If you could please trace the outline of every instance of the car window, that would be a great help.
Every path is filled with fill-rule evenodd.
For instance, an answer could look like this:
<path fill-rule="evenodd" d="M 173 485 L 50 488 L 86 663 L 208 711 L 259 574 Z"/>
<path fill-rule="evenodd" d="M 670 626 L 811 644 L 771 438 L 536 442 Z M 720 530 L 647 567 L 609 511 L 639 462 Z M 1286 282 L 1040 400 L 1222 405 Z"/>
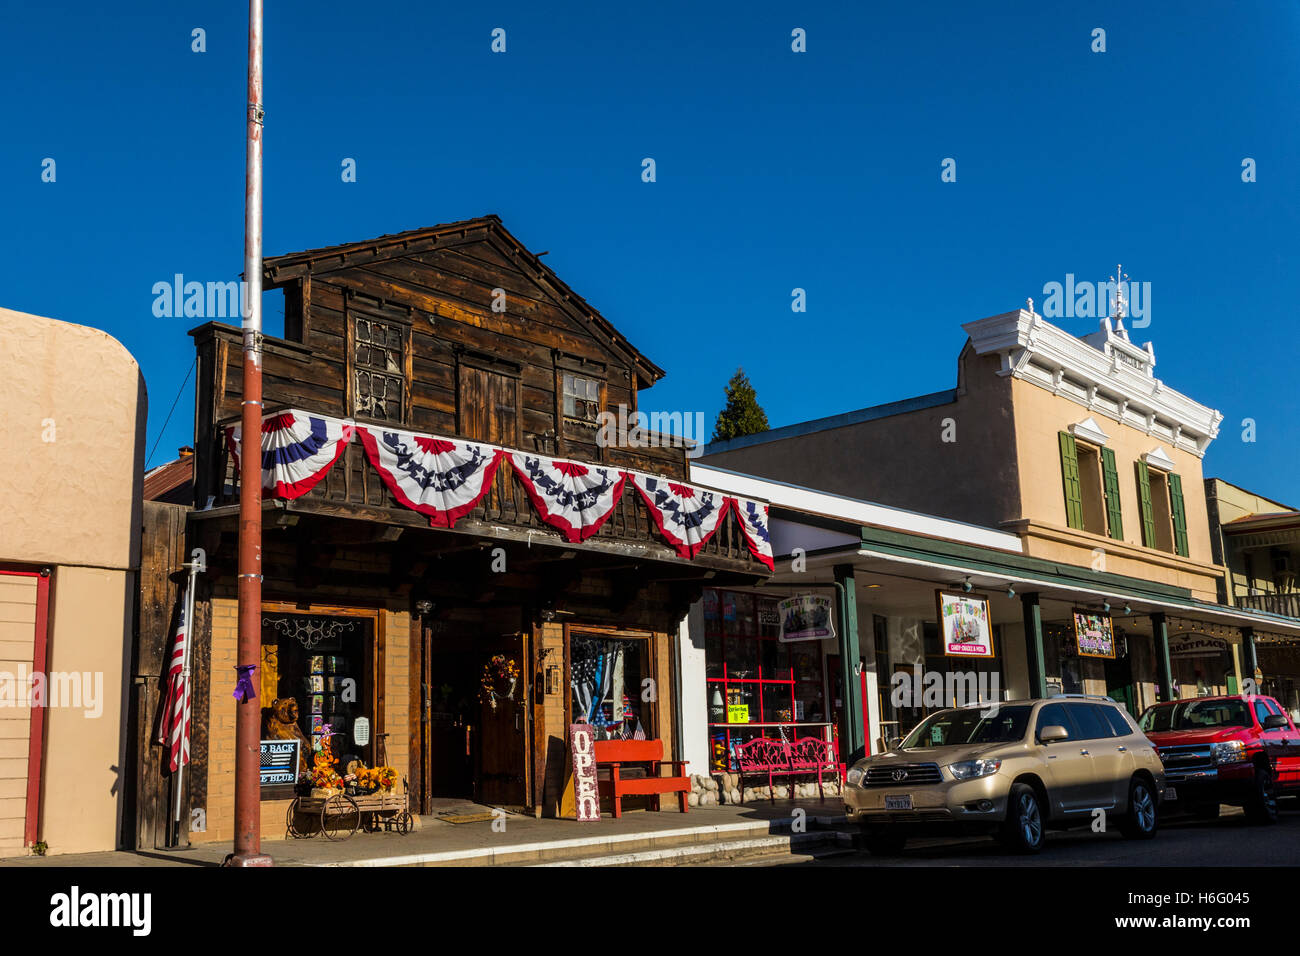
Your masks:
<path fill-rule="evenodd" d="M 1262 700 L 1256 700 L 1254 703 L 1254 711 L 1261 728 L 1269 715 L 1268 709 Z"/>
<path fill-rule="evenodd" d="M 1277 715 L 1281 713 L 1280 708 L 1272 698 L 1262 698 L 1270 714 Z"/>
<path fill-rule="evenodd" d="M 1106 705 L 1093 705 L 1101 714 L 1110 726 L 1113 736 L 1127 736 L 1133 733 L 1133 730 L 1118 707 Z"/>
<path fill-rule="evenodd" d="M 1172 719 L 1174 712 L 1174 706 L 1156 706 L 1148 709 L 1143 713 L 1140 722 L 1140 727 L 1145 731 L 1159 732 L 1171 729 Z"/>
<path fill-rule="evenodd" d="M 1197 699 L 1151 707 L 1143 714 L 1140 726 L 1144 731 L 1157 732 L 1172 730 L 1199 729 L 1223 727 L 1251 727 L 1250 714 L 1244 701 L 1237 698 L 1221 699 Z"/>
<path fill-rule="evenodd" d="M 1077 739 L 1078 732 L 1065 706 L 1059 703 L 1052 703 L 1042 706 L 1038 713 L 1035 733 L 1037 737 L 1046 727 L 1057 725 L 1064 727 L 1069 735 L 1068 739 Z"/>
<path fill-rule="evenodd" d="M 1067 709 L 1079 727 L 1080 739 L 1092 739 L 1107 738 L 1112 736 L 1109 724 L 1102 714 L 1098 713 L 1098 705 L 1086 703 L 1067 704 Z"/>

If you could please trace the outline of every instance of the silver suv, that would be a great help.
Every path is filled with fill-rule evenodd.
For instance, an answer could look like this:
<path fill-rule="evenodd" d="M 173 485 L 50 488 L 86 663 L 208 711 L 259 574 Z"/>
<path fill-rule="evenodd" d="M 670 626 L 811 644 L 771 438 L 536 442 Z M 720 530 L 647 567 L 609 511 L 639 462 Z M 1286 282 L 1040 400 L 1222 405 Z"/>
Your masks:
<path fill-rule="evenodd" d="M 1046 829 L 1091 824 L 1100 811 L 1118 820 L 1125 837 L 1152 838 L 1157 830 L 1157 808 L 1164 790 L 1164 768 L 1153 746 L 1127 712 L 1108 697 L 1065 695 L 1054 698 L 981 705 L 940 711 L 929 716 L 886 753 L 858 761 L 847 774 L 844 805 L 849 819 L 862 825 L 869 851 L 886 854 L 900 852 L 909 835 L 945 831 L 994 833 L 1012 850 L 1031 853 L 1041 849 Z"/>

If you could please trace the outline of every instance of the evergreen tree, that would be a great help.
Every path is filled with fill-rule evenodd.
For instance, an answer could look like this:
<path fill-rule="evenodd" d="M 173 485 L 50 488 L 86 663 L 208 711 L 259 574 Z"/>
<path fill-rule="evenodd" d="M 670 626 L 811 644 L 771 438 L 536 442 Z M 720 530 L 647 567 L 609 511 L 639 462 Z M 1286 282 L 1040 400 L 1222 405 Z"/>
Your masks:
<path fill-rule="evenodd" d="M 725 388 L 726 404 L 719 414 L 715 424 L 712 441 L 725 440 L 766 431 L 770 428 L 766 414 L 757 401 L 755 390 L 742 369 L 738 368 Z"/>

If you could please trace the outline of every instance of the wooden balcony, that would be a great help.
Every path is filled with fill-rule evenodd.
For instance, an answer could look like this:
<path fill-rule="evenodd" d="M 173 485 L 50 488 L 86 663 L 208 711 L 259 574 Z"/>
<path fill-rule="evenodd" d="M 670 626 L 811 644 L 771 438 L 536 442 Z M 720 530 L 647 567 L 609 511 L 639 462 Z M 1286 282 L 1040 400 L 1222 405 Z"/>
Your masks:
<path fill-rule="evenodd" d="M 497 470 L 491 490 L 473 510 L 443 532 L 568 549 L 604 552 L 621 557 L 659 561 L 766 577 L 770 572 L 752 555 L 736 516 L 730 512 L 693 561 L 682 560 L 658 531 L 643 500 L 630 482 L 626 482 L 614 513 L 593 536 L 580 544 L 569 543 L 559 532 L 540 518 L 522 486 L 505 464 Z M 281 508 L 287 512 L 356 519 L 398 527 L 430 528 L 428 518 L 400 504 L 367 458 L 360 440 L 353 440 L 329 472 L 309 493 L 291 501 L 265 499 L 264 508 Z M 235 476 L 234 460 L 221 437 L 234 419 L 217 423 L 214 440 L 196 448 L 196 490 L 200 498 L 212 496 L 211 507 L 195 517 L 229 515 L 238 509 L 239 483 Z"/>
<path fill-rule="evenodd" d="M 1294 618 L 1300 618 L 1300 591 L 1283 593 L 1252 595 L 1235 594 L 1234 601 L 1238 606 Z"/>

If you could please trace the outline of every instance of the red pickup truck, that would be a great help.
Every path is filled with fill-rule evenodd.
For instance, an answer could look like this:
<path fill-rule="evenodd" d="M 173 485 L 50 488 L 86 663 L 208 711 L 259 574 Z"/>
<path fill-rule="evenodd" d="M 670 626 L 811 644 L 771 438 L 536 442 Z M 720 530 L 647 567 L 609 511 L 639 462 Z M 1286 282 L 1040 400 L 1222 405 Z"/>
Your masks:
<path fill-rule="evenodd" d="M 1203 697 L 1154 705 L 1143 713 L 1139 726 L 1154 745 L 1165 767 L 1166 785 L 1162 806 L 1172 803 L 1169 809 L 1184 809 L 1207 819 L 1218 815 L 1220 803 L 1242 806 L 1251 822 L 1264 824 L 1276 822 L 1278 796 L 1300 796 L 1300 732 L 1274 698 L 1254 695 Z"/>

